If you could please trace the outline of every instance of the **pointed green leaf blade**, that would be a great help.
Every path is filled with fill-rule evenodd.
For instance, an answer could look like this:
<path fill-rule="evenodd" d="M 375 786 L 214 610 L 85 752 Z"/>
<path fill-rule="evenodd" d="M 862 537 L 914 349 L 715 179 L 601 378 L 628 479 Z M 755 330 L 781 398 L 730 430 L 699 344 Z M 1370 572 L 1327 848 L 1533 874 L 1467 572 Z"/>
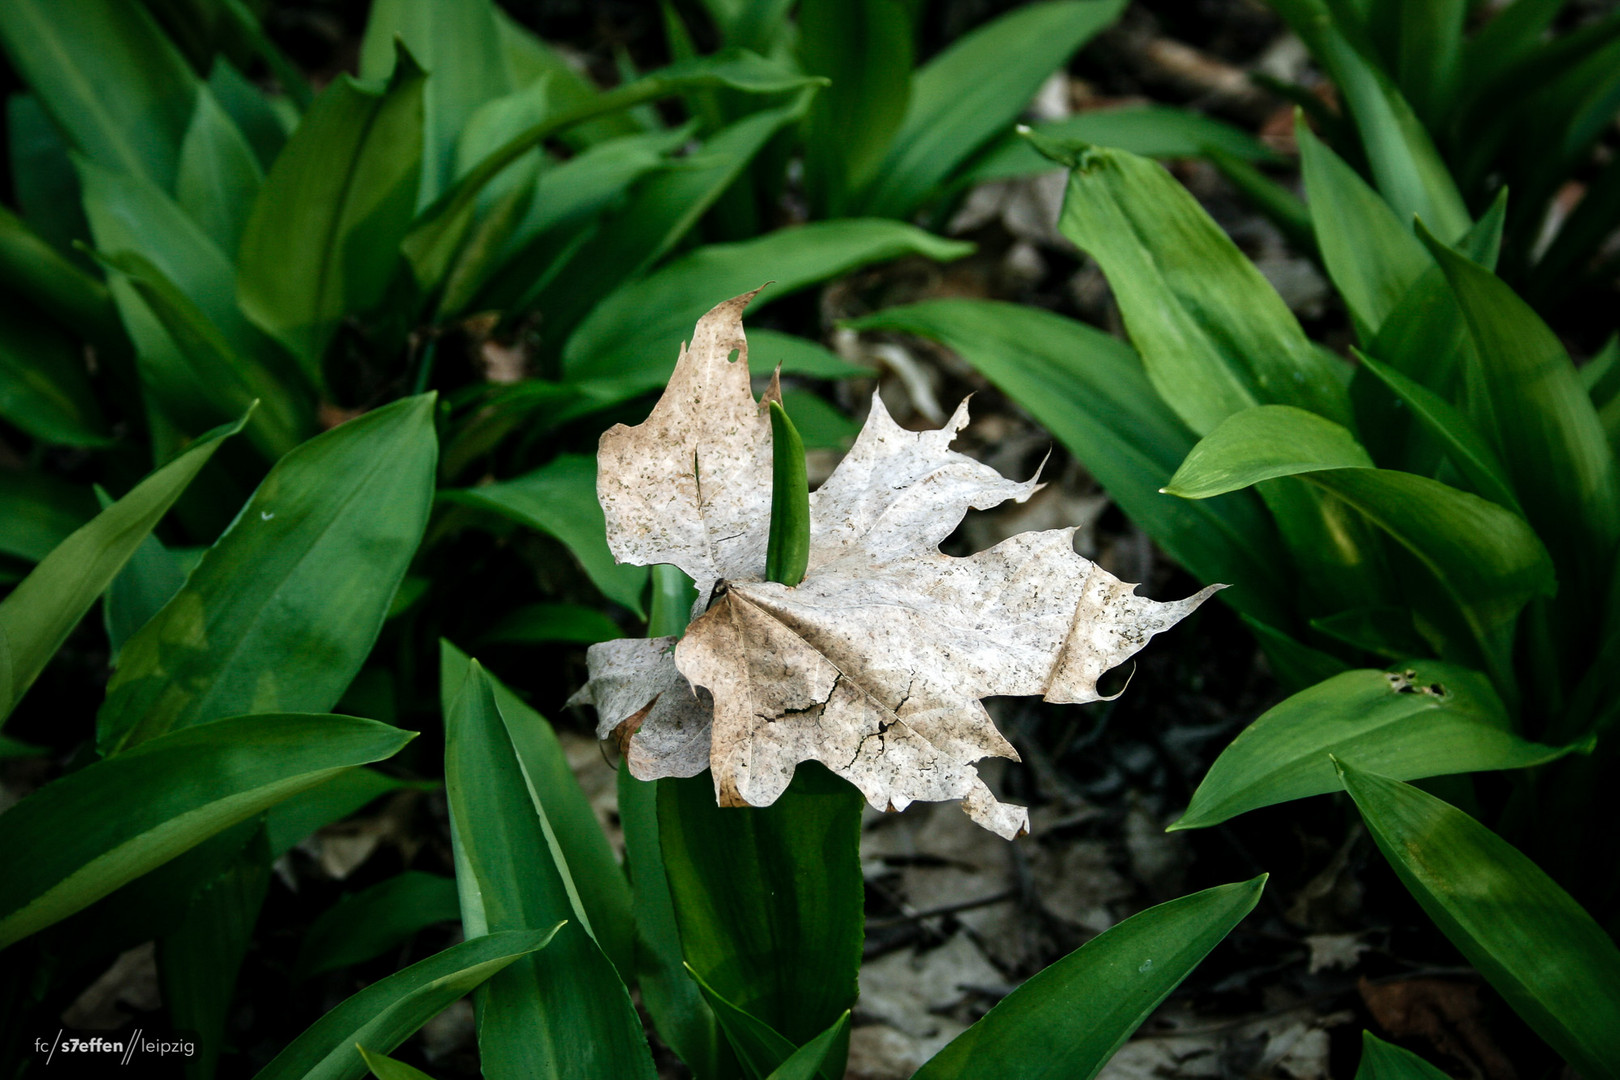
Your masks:
<path fill-rule="evenodd" d="M 356 1050 L 357 1044 L 391 1051 L 432 1017 L 520 959 L 546 947 L 561 926 L 544 929 L 492 933 L 473 938 L 408 967 L 361 990 L 324 1015 L 259 1072 L 254 1080 L 359 1080 L 369 1070 Z"/>
<path fill-rule="evenodd" d="M 373 721 L 321 714 L 270 714 L 232 718 L 174 733 L 118 757 L 97 762 L 47 785 L 0 817 L 0 851 L 4 851 L 5 872 L 0 874 L 0 948 L 62 919 L 203 840 L 346 768 L 390 757 L 415 735 Z"/>
<path fill-rule="evenodd" d="M 1318 415 L 1291 406 L 1273 405 L 1252 407 L 1229 416 L 1192 449 L 1162 491 L 1184 498 L 1199 499 L 1239 490 L 1273 478 L 1330 469 L 1374 468 L 1372 459 L 1346 428 Z"/>
<path fill-rule="evenodd" d="M 921 1068 L 914 1080 L 1091 1080 L 1132 1033 L 1257 903 L 1266 879 L 1262 876 L 1247 882 L 1220 886 L 1161 904 L 1121 922 L 1027 981 Z"/>
<path fill-rule="evenodd" d="M 305 935 L 293 969 L 300 979 L 371 959 L 408 940 L 418 931 L 435 923 L 460 919 L 459 896 L 453 879 L 417 871 L 406 871 L 361 891 L 346 895 L 316 918 Z"/>
<path fill-rule="evenodd" d="M 1476 771 L 1527 767 L 1556 759 L 1570 749 L 1540 745 L 1513 735 L 1505 708 L 1487 680 L 1473 671 L 1436 661 L 1416 660 L 1394 671 L 1360 670 L 1344 672 L 1290 697 L 1255 720 L 1221 753 L 1196 791 L 1184 815 L 1170 827 L 1174 830 L 1210 826 L 1256 808 L 1338 790 L 1341 786 L 1328 755 L 1401 780 Z"/>
<path fill-rule="evenodd" d="M 1369 1031 L 1363 1031 L 1363 1054 L 1354 1080 L 1449 1080 L 1446 1074 L 1413 1053 L 1380 1040 Z"/>
<path fill-rule="evenodd" d="M 1562 888 L 1515 848 L 1465 814 L 1417 788 L 1340 763 L 1341 776 L 1373 838 L 1404 884 L 1445 934 L 1527 1023 L 1583 1074 L 1596 1078 L 1620 1077 L 1620 948 Z"/>

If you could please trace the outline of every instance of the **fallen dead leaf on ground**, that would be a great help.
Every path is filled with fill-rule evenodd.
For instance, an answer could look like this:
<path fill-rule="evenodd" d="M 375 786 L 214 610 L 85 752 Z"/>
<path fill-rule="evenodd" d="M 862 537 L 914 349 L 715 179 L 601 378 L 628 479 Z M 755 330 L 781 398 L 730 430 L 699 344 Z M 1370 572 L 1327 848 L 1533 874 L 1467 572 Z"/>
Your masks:
<path fill-rule="evenodd" d="M 877 397 L 854 447 L 810 500 L 810 566 L 796 588 L 762 580 L 769 534 L 772 452 L 769 415 L 751 392 L 741 315 L 753 292 L 718 305 L 699 321 L 662 397 L 641 426 L 615 425 L 600 440 L 597 483 L 611 549 L 620 563 L 677 565 L 697 582 L 698 599 L 686 637 L 606 642 L 589 650 L 590 681 L 574 700 L 597 706 L 600 737 L 618 740 L 636 777 L 690 776 L 711 767 L 720 805 L 769 806 L 786 788 L 799 761 L 815 760 L 854 783 L 874 808 L 901 810 L 914 801 L 960 800 L 970 819 L 1007 838 L 1028 830 L 1027 809 L 997 801 L 974 765 L 985 757 L 1018 758 L 980 702 L 992 695 L 1033 695 L 1058 704 L 1102 700 L 1096 680 L 1205 601 L 1216 586 L 1171 604 L 1148 600 L 1074 551 L 1074 528 L 1020 534 L 965 559 L 938 551 L 968 512 L 1030 497 L 1038 480 L 1014 481 L 948 446 L 968 420 L 965 402 L 940 430 L 911 433 L 894 422 Z"/>

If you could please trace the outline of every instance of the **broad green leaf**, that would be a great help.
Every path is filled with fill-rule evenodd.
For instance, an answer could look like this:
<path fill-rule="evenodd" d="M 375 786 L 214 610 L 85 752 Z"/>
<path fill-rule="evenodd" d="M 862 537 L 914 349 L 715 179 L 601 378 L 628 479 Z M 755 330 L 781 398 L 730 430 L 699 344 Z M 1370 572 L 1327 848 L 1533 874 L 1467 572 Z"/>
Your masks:
<path fill-rule="evenodd" d="M 688 161 L 666 156 L 691 139 L 695 126 L 685 125 L 679 128 L 615 138 L 586 149 L 563 163 L 551 164 L 540 173 L 526 216 L 512 229 L 487 280 L 470 305 L 474 310 L 522 310 L 558 274 L 606 213 L 625 203 L 632 186 L 649 174 L 663 168 L 688 168 Z"/>
<path fill-rule="evenodd" d="M 379 82 L 389 77 L 396 61 L 395 39 L 402 40 L 414 60 L 430 75 L 424 89 L 422 119 L 422 172 L 417 206 L 424 207 L 432 202 L 452 179 L 456 142 L 477 107 L 512 90 L 513 86 L 492 0 L 380 0 L 371 7 L 361 48 L 360 77 Z"/>
<path fill-rule="evenodd" d="M 1016 9 L 960 38 L 913 74 L 906 116 L 868 187 L 855 201 L 856 209 L 871 216 L 906 218 L 940 188 L 956 169 L 994 137 L 1005 131 L 1028 105 L 1043 82 L 1081 46 L 1119 16 L 1124 0 L 1058 0 Z"/>
<path fill-rule="evenodd" d="M 544 929 L 491 933 L 465 941 L 368 986 L 323 1015 L 256 1075 L 255 1080 L 359 1080 L 369 1070 L 355 1048 L 360 1044 L 383 1053 L 394 1049 L 435 1015 L 518 960 L 547 946 L 561 926 Z"/>
<path fill-rule="evenodd" d="M 1432 647 L 1418 632 L 1414 623 L 1414 613 L 1410 607 L 1382 606 L 1365 606 L 1311 619 L 1312 627 L 1338 640 L 1393 661 L 1400 661 L 1432 653 Z"/>
<path fill-rule="evenodd" d="M 1468 0 L 1430 0 L 1423 3 L 1400 4 L 1399 40 L 1394 75 L 1402 91 L 1414 110 L 1431 129 L 1440 129 L 1455 104 L 1462 52 L 1464 23 L 1469 11 Z"/>
<path fill-rule="evenodd" d="M 31 227 L 4 207 L 0 207 L 0 283 L 55 321 L 61 328 L 70 330 L 111 353 L 127 346 L 109 290 L 104 284 L 59 252 Z"/>
<path fill-rule="evenodd" d="M 757 288 L 767 273 L 776 279 L 755 303 L 761 305 L 867 265 L 917 254 L 940 262 L 960 258 L 972 250 L 971 245 L 945 240 L 898 222 L 854 219 L 805 225 L 735 244 L 705 246 L 673 261 L 647 277 L 619 289 L 596 307 L 570 338 L 563 354 L 563 371 L 569 380 L 610 385 L 619 400 L 663 386 L 672 372 L 683 340 L 695 320 L 722 298 Z"/>
<path fill-rule="evenodd" d="M 644 612 L 641 599 L 648 575 L 644 567 L 617 564 L 606 545 L 605 522 L 596 492 L 596 461 L 591 455 L 562 454 L 545 466 L 517 478 L 443 493 L 445 500 L 477 507 L 543 532 L 565 544 L 603 595 L 641 616 Z"/>
<path fill-rule="evenodd" d="M 437 922 L 460 920 L 460 906 L 454 879 L 418 871 L 406 871 L 361 891 L 346 895 L 325 911 L 308 927 L 293 968 L 301 978 L 372 959 L 408 940 L 420 930 Z"/>
<path fill-rule="evenodd" d="M 195 111 L 180 148 L 176 186 L 176 200 L 224 252 L 236 253 L 248 215 L 263 180 L 263 170 L 244 136 L 206 85 L 198 88 Z"/>
<path fill-rule="evenodd" d="M 715 1016 L 683 961 L 681 942 L 659 839 L 658 792 L 662 782 L 635 780 L 621 761 L 617 785 L 619 815 L 624 834 L 626 867 L 631 879 L 637 981 L 641 997 L 660 1037 L 700 1077 L 719 1076 L 720 1034 Z M 690 581 L 677 567 L 653 567 L 654 595 L 649 634 L 679 633 L 684 626 L 696 595 Z M 674 579 L 685 578 L 686 590 L 662 603 L 661 584 L 675 595 Z"/>
<path fill-rule="evenodd" d="M 169 195 L 139 176 L 115 174 L 83 159 L 77 163 L 84 191 L 84 206 L 98 251 L 110 255 L 131 251 L 145 258 L 209 319 L 237 353 L 264 361 L 269 343 L 237 307 L 231 259 Z M 152 317 L 124 284 L 115 279 L 111 289 L 133 341 L 141 352 L 151 352 L 150 336 L 142 333 L 141 318 L 151 324 Z"/>
<path fill-rule="evenodd" d="M 707 87 L 723 87 L 755 94 L 780 93 L 818 83 L 814 78 L 796 75 L 757 55 L 729 50 L 712 56 L 673 64 L 605 93 L 586 96 L 569 105 L 559 93 L 559 109 L 502 145 L 461 177 L 420 214 L 403 247 L 419 282 L 429 286 L 441 279 L 470 222 L 472 210 L 482 190 L 508 167 L 549 138 L 582 123 L 683 91 Z M 533 79 L 518 75 L 518 84 L 527 86 Z M 547 87 L 559 88 L 555 78 Z"/>
<path fill-rule="evenodd" d="M 1555 588 L 1553 565 L 1539 539 L 1519 515 L 1478 497 L 1419 475 L 1353 464 L 1356 446 L 1347 433 L 1334 438 L 1326 421 L 1291 410 L 1272 407 L 1233 417 L 1197 445 L 1168 487 L 1194 498 L 1217 494 L 1266 478 L 1294 474 L 1335 496 L 1393 538 L 1427 568 L 1463 621 L 1461 628 L 1472 642 L 1472 650 L 1451 658 L 1486 667 L 1502 693 L 1511 693 L 1513 681 L 1507 654 L 1513 621 L 1524 604 L 1535 595 L 1551 595 Z M 1314 462 L 1295 448 L 1324 452 Z"/>
<path fill-rule="evenodd" d="M 433 1080 L 427 1074 L 411 1066 L 357 1044 L 356 1048 L 373 1076 L 379 1080 Z"/>
<path fill-rule="evenodd" d="M 1262 876 L 1247 882 L 1220 886 L 1161 904 L 1124 920 L 1028 980 L 923 1066 L 914 1080 L 1091 1080 L 1128 1037 L 1257 903 L 1266 879 Z"/>
<path fill-rule="evenodd" d="M 1545 538 L 1561 570 L 1567 598 L 1579 604 L 1605 586 L 1620 535 L 1620 476 L 1599 419 L 1562 344 L 1542 320 L 1498 277 L 1422 233 L 1465 315 L 1478 358 L 1478 381 L 1486 423 L 1480 423 L 1502 460 L 1529 520 Z"/>
<path fill-rule="evenodd" d="M 1064 143 L 1078 143 L 1113 148 L 1150 158 L 1186 158 L 1204 156 L 1215 148 L 1243 162 L 1272 162 L 1277 156 L 1255 137 L 1237 127 L 1187 109 L 1150 104 L 1086 110 L 1061 119 L 1031 124 L 1034 133 Z M 999 139 L 973 163 L 963 179 L 969 184 L 1054 170 L 1058 166 L 1033 147 L 1028 140 L 1013 132 Z"/>
<path fill-rule="evenodd" d="M 555 276 L 550 287 L 535 294 L 531 302 L 548 315 L 544 325 L 555 324 L 549 343 L 553 351 L 565 347 L 564 368 L 575 347 L 569 335 L 583 323 L 601 320 L 598 303 L 642 275 L 678 243 L 782 128 L 799 119 L 809 100 L 807 91 L 785 104 L 754 112 L 716 133 L 703 144 L 702 156 L 708 164 L 656 172 L 639 183 L 622 212 L 608 217 Z"/>
<path fill-rule="evenodd" d="M 760 373 L 780 367 L 783 374 L 794 374 L 829 380 L 869 377 L 875 374 L 874 368 L 851 363 L 821 344 L 802 337 L 762 328 L 749 328 L 748 333 L 752 370 Z"/>
<path fill-rule="evenodd" d="M 783 406 L 793 421 L 805 448 L 847 451 L 859 433 L 861 425 L 820 396 L 807 390 L 790 388 L 782 392 Z M 761 366 L 767 367 L 768 361 Z"/>
<path fill-rule="evenodd" d="M 371 721 L 323 714 L 269 714 L 231 718 L 173 733 L 117 757 L 99 761 L 51 783 L 0 816 L 0 849 L 5 852 L 6 873 L 0 875 L 0 948 L 10 944 L 82 908 L 209 837 L 346 768 L 391 756 L 415 735 Z"/>
<path fill-rule="evenodd" d="M 1529 742 L 1514 734 L 1505 708 L 1485 678 L 1467 669 L 1434 661 L 1415 660 L 1393 671 L 1351 670 L 1294 695 L 1257 718 L 1223 751 L 1201 783 L 1184 815 L 1170 829 L 1189 829 L 1217 824 L 1251 809 L 1338 790 L 1340 785 L 1329 755 L 1383 775 L 1405 780 L 1477 771 L 1522 768 L 1554 760 L 1569 750 Z"/>
<path fill-rule="evenodd" d="M 1380 1040 L 1369 1031 L 1363 1030 L 1362 1056 L 1354 1080 L 1448 1080 L 1447 1075 L 1415 1054 Z"/>
<path fill-rule="evenodd" d="M 98 719 L 98 742 L 108 753 L 167 731 L 243 710 L 324 710 L 336 702 L 361 666 L 379 632 L 393 596 L 422 536 L 431 502 L 436 455 L 432 395 L 422 395 L 375 410 L 304 443 L 277 463 L 224 535 L 208 550 L 179 593 L 125 645 Z"/>
<path fill-rule="evenodd" d="M 1316 414 L 1286 405 L 1257 406 L 1229 416 L 1192 449 L 1162 492 L 1186 498 L 1199 499 L 1235 491 L 1269 479 L 1326 469 L 1373 468 L 1373 461 L 1346 428 Z"/>
<path fill-rule="evenodd" d="M 838 1080 L 844 1071 L 840 1065 L 848 1053 L 848 1009 L 824 1032 L 799 1049 L 768 1024 L 735 1005 L 713 989 L 688 965 L 687 969 L 713 1011 L 720 1028 L 749 1080 L 774 1080 L 782 1070 L 789 1070 L 788 1075 L 801 1075 L 806 1079 Z"/>
<path fill-rule="evenodd" d="M 544 961 L 524 961 L 493 979 L 478 993 L 479 1044 L 483 1073 L 494 1080 L 509 1076 L 598 1077 L 653 1077 L 655 1067 L 627 990 L 594 938 L 545 806 L 535 800 L 487 674 L 473 661 L 457 691 L 445 682 L 442 692 L 454 695 L 446 710 L 446 780 L 464 925 L 471 940 L 492 932 L 525 929 L 564 920 Z"/>
<path fill-rule="evenodd" d="M 787 792 L 770 807 L 719 808 L 710 775 L 659 782 L 658 815 L 661 849 L 686 963 L 716 992 L 782 1034 L 794 1046 L 805 1044 L 831 1024 L 854 1003 L 864 924 L 858 848 L 861 799 L 856 791 L 815 763 L 801 764 Z"/>
<path fill-rule="evenodd" d="M 1466 232 L 1471 223 L 1465 203 L 1427 131 L 1388 75 L 1359 52 L 1336 25 L 1325 0 L 1274 0 L 1274 4 L 1330 75 L 1354 119 L 1378 188 L 1402 222 L 1418 216 L 1450 243 Z"/>
<path fill-rule="evenodd" d="M 1230 414 L 1263 403 L 1296 405 L 1341 423 L 1349 420 L 1349 406 L 1341 372 L 1313 347 L 1280 297 L 1181 185 L 1155 163 L 1120 151 L 1089 149 L 1076 157 L 1059 227 L 1063 233 L 1098 260 L 1113 289 L 1127 329 L 1159 394 L 1195 433 L 1207 433 Z"/>
<path fill-rule="evenodd" d="M 83 488 L 45 472 L 0 470 L 0 552 L 36 564 L 88 521 L 97 510 L 96 502 Z"/>
<path fill-rule="evenodd" d="M 246 225 L 238 258 L 236 295 L 245 313 L 294 352 L 311 382 L 324 386 L 320 362 L 341 318 L 368 309 L 380 300 L 399 261 L 399 246 L 409 228 L 419 180 L 424 73 L 402 48 L 391 80 L 378 90 L 341 75 L 311 106 L 266 177 Z"/>
<path fill-rule="evenodd" d="M 0 604 L 0 651 L 6 655 L 9 678 L 0 679 L 0 721 L 6 716 L 98 596 L 102 594 L 155 525 L 210 458 L 224 438 L 241 430 L 243 419 L 206 435 L 175 459 L 146 478 L 127 495 L 73 533 L 44 559 Z"/>
<path fill-rule="evenodd" d="M 1197 440 L 1154 391 L 1131 347 L 1089 326 L 1028 306 L 986 301 L 937 300 L 882 311 L 848 324 L 854 329 L 911 333 L 942 343 L 958 353 L 1046 427 L 1085 466 L 1132 520 L 1141 525 L 1167 553 L 1201 581 L 1234 584 L 1221 598 L 1268 624 L 1286 626 L 1293 620 L 1287 584 L 1278 567 L 1285 565 L 1275 529 L 1256 497 L 1244 493 L 1200 503 L 1170 498 L 1158 493 Z"/>
<path fill-rule="evenodd" d="M 550 642 L 564 642 L 578 644 L 591 644 L 624 636 L 621 628 L 608 616 L 594 609 L 575 604 L 528 604 L 508 612 L 486 631 L 479 640 L 486 643 L 517 644 L 536 644 Z"/>
<path fill-rule="evenodd" d="M 1477 494 L 1522 515 L 1522 511 L 1509 483 L 1505 469 L 1482 435 L 1463 412 L 1425 386 L 1368 356 L 1357 353 L 1361 365 L 1394 393 L 1441 446 L 1453 465 Z"/>
<path fill-rule="evenodd" d="M 1301 113 L 1296 115 L 1295 127 L 1312 224 L 1325 267 L 1354 318 L 1362 341 L 1370 344 L 1385 319 L 1415 281 L 1433 262 L 1406 222 L 1399 219 L 1389 204 L 1366 184 L 1356 172 L 1312 134 Z"/>
<path fill-rule="evenodd" d="M 798 58 L 806 73 L 829 78 L 831 84 L 818 94 L 807 115 L 804 134 L 806 188 L 821 217 L 844 217 L 850 195 L 867 185 L 905 119 L 910 94 L 917 6 L 906 0 L 804 0 L 798 11 Z"/>
<path fill-rule="evenodd" d="M 0 313 L 0 417 L 42 443 L 87 447 L 104 447 L 112 443 L 90 385 L 82 344 L 66 331 L 8 304 Z"/>
<path fill-rule="evenodd" d="M 81 153 L 109 169 L 132 174 L 167 190 L 175 180 L 180 145 L 192 114 L 198 80 L 143 5 L 114 0 L 9 0 L 0 7 L 0 39 L 14 68 L 36 95 L 58 128 Z"/>
<path fill-rule="evenodd" d="M 532 801 L 542 808 L 558 852 L 580 904 L 584 922 L 628 986 L 633 969 L 632 897 L 627 879 L 549 721 L 524 702 L 500 680 L 485 672 Z M 448 642 L 441 641 L 441 663 L 444 671 L 466 673 L 468 657 Z"/>
<path fill-rule="evenodd" d="M 547 78 L 560 107 L 572 111 L 581 110 L 603 93 L 586 75 L 576 70 L 565 56 L 552 48 L 497 6 L 496 16 L 503 49 L 515 86 L 526 86 L 543 77 Z M 576 150 L 582 150 L 605 140 L 640 133 L 643 129 L 625 110 L 604 112 L 593 119 L 580 121 L 558 134 L 560 141 Z"/>
<path fill-rule="evenodd" d="M 1515 848 L 1465 814 L 1417 788 L 1340 763 L 1341 776 L 1373 838 L 1404 884 L 1455 946 L 1528 1024 L 1583 1074 L 1595 1078 L 1620 1077 L 1620 950 L 1602 928 L 1557 884 Z"/>
<path fill-rule="evenodd" d="M 221 416 L 239 415 L 255 401 L 259 403 L 245 427 L 245 438 L 272 462 L 297 447 L 315 423 L 311 402 L 278 378 L 276 372 L 258 363 L 256 358 L 239 353 L 225 335 L 152 261 L 130 250 L 100 256 L 105 265 L 119 272 L 166 332 L 185 368 L 174 373 L 187 385 L 167 398 L 196 395 L 200 416 L 193 423 L 204 423 Z M 170 418 L 183 423 L 188 417 L 176 407 Z"/>

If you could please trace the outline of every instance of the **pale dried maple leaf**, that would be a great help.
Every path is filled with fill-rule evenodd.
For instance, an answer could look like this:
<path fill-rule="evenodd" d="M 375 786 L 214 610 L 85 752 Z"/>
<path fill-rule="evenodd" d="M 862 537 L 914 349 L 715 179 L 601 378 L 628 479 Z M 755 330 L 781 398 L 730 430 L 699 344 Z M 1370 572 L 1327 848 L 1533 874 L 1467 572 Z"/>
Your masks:
<path fill-rule="evenodd" d="M 794 588 L 763 580 L 771 503 L 771 431 L 767 410 L 751 394 L 741 316 L 751 293 L 718 305 L 699 321 L 662 398 L 641 426 L 615 425 L 600 440 L 598 482 L 610 547 L 621 563 L 677 565 L 697 582 L 698 600 L 685 638 L 625 639 L 591 646 L 590 680 L 574 700 L 596 705 L 600 737 L 617 739 L 638 779 L 694 775 L 710 767 L 721 805 L 768 806 L 784 791 L 799 761 L 816 760 L 854 784 L 875 808 L 900 810 L 913 801 L 960 800 L 971 819 L 1007 838 L 1028 830 L 1027 809 L 997 802 L 974 767 L 986 755 L 1019 759 L 980 703 L 988 695 L 1037 695 L 1057 704 L 1100 700 L 1097 679 L 1202 603 L 1218 585 L 1177 603 L 1152 602 L 1073 551 L 1073 529 L 1024 533 L 964 559 L 938 550 L 968 511 L 1028 498 L 1039 483 L 1012 481 L 948 446 L 967 421 L 966 402 L 940 430 L 914 433 L 897 426 L 875 394 L 869 419 L 848 455 L 810 499 L 810 559 L 804 580 Z"/>

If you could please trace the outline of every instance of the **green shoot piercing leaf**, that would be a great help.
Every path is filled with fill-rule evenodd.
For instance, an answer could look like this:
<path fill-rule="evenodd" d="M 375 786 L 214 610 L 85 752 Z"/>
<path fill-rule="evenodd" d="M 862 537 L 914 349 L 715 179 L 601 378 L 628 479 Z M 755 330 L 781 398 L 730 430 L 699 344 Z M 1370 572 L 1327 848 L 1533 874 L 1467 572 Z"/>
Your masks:
<path fill-rule="evenodd" d="M 1173 604 L 1150 601 L 1073 551 L 1073 529 L 1026 533 L 964 559 L 937 550 L 967 512 L 1030 497 L 1039 483 L 1012 481 L 948 446 L 968 420 L 965 402 L 942 430 L 915 433 L 896 424 L 875 395 L 868 421 L 849 454 L 811 498 L 807 573 L 795 588 L 764 580 L 772 498 L 772 434 L 767 403 L 780 395 L 774 379 L 761 404 L 751 394 L 741 315 L 751 293 L 720 304 L 699 321 L 662 398 L 641 426 L 615 426 L 601 438 L 597 484 L 612 552 L 621 563 L 677 565 L 697 582 L 698 601 L 685 637 L 606 641 L 589 649 L 590 681 L 574 698 L 598 708 L 599 736 L 617 740 L 638 779 L 694 775 L 710 767 L 720 805 L 768 806 L 785 790 L 799 761 L 816 760 L 855 785 L 874 808 L 900 810 L 914 801 L 960 800 L 972 820 L 1008 839 L 1027 830 L 1027 810 L 996 801 L 974 765 L 986 755 L 1018 759 L 980 702 L 991 695 L 1038 695 L 1058 704 L 1100 700 L 1096 680 L 1201 604 L 1218 586 Z"/>

